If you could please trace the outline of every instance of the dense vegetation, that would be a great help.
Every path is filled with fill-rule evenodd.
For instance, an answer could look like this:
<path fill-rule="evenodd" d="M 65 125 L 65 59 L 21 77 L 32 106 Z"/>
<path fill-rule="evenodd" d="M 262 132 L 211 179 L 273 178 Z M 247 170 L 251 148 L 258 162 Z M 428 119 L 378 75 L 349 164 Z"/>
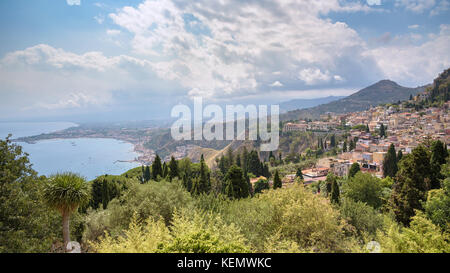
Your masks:
<path fill-rule="evenodd" d="M 380 179 L 354 168 L 350 176 L 338 177 L 330 174 L 325 181 L 304 186 L 302 170 L 310 159 L 300 159 L 299 163 L 285 162 L 284 158 L 271 153 L 267 162 L 261 160 L 257 151 L 229 151 L 218 159 L 216 168 L 209 168 L 202 158 L 198 164 L 186 159 L 166 163 L 156 161 L 152 166 L 135 168 L 119 176 L 103 175 L 90 182 L 75 174 L 59 174 L 49 177 L 38 177 L 29 164 L 27 155 L 22 153 L 21 148 L 8 139 L 0 141 L 0 252 L 64 252 L 64 241 L 68 240 L 66 227 L 70 227 L 72 239 L 81 242 L 85 252 L 193 252 L 197 253 L 220 252 L 367 252 L 367 242 L 374 240 L 380 243 L 382 252 L 450 252 L 450 168 L 447 151 L 442 143 L 432 143 L 428 146 L 420 146 L 397 162 L 398 170 L 394 176 Z M 296 182 L 289 186 L 283 185 L 282 178 L 289 173 L 296 173 Z M 260 177 L 253 187 L 248 180 L 253 177 Z M 63 215 L 70 211 L 70 224 Z M 47 205 L 57 210 L 47 210 Z"/>

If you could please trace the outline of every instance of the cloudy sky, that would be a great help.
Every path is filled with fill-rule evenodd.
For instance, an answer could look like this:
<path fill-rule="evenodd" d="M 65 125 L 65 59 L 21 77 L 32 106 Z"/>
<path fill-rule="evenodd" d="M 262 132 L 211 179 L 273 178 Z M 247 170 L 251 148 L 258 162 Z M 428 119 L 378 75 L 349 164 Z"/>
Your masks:
<path fill-rule="evenodd" d="M 413 87 L 430 83 L 437 74 L 450 66 L 450 0 L 199 0 L 195 1 L 175 0 L 116 0 L 112 1 L 90 0 L 1 0 L 0 8 L 0 120 L 40 118 L 53 119 L 89 119 L 93 120 L 126 119 L 137 120 L 168 116 L 172 105 L 200 95 L 208 102 L 221 103 L 274 103 L 295 98 L 314 98 L 332 95 L 347 95 L 382 79 L 391 79 L 404 86 Z"/>

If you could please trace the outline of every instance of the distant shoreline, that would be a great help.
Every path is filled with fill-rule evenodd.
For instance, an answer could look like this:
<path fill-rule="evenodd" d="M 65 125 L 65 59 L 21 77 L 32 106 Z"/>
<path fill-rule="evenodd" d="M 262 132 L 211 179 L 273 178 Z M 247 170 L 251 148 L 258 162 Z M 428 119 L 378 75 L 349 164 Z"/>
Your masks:
<path fill-rule="evenodd" d="M 86 139 L 111 139 L 125 143 L 131 144 L 133 147 L 133 152 L 137 153 L 138 154 L 138 158 L 134 158 L 133 160 L 115 160 L 114 164 L 118 162 L 134 163 L 138 163 L 142 164 L 147 163 L 140 160 L 139 161 L 139 156 L 146 156 L 145 152 L 142 151 L 136 148 L 139 143 L 134 143 L 131 141 L 123 139 L 111 137 L 101 137 L 97 136 L 93 137 L 85 136 L 79 136 L 61 137 L 45 138 L 33 140 L 27 140 L 27 138 L 33 137 L 39 137 L 40 135 L 35 136 L 21 137 L 19 138 L 10 140 L 13 142 L 20 143 L 26 143 L 32 145 L 40 143 L 38 142 L 47 141 L 57 140 Z"/>

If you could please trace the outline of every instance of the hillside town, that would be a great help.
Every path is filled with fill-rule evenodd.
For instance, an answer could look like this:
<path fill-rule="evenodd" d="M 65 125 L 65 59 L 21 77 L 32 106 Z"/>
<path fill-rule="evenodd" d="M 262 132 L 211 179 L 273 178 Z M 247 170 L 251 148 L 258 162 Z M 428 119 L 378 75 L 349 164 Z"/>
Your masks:
<path fill-rule="evenodd" d="M 303 131 L 321 131 L 338 134 L 344 132 L 338 128 L 346 127 L 351 129 L 342 135 L 343 139 L 337 145 L 341 153 L 333 157 L 321 158 L 313 169 L 302 170 L 306 184 L 321 180 L 325 180 L 328 173 L 332 172 L 338 176 L 346 176 L 352 164 L 356 162 L 360 165 L 361 171 L 371 173 L 378 177 L 383 177 L 383 160 L 392 143 L 397 153 L 400 151 L 404 154 L 408 154 L 423 141 L 430 140 L 439 140 L 448 145 L 450 141 L 450 115 L 448 111 L 450 104 L 447 100 L 442 107 L 433 107 L 416 111 L 412 108 L 407 108 L 402 105 L 382 105 L 363 111 L 337 115 L 330 113 L 321 116 L 321 121 L 309 121 L 286 122 L 283 127 L 283 132 Z M 295 174 L 289 174 L 284 177 L 284 182 L 288 184 L 294 182 Z M 347 148 L 348 143 L 354 141 L 354 147 Z M 384 135 L 380 137 L 380 130 L 384 131 Z M 418 95 L 414 100 L 421 99 Z"/>

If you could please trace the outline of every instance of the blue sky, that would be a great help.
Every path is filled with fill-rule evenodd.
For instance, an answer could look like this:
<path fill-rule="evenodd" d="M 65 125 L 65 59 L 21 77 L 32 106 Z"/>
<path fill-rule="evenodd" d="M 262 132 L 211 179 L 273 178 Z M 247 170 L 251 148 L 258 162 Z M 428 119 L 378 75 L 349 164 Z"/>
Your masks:
<path fill-rule="evenodd" d="M 110 1 L 92 0 L 1 0 L 0 8 L 0 120 L 25 119 L 77 119 L 81 120 L 148 119 L 168 116 L 172 105 L 181 102 L 187 102 L 195 96 L 202 96 L 206 102 L 223 103 L 273 103 L 296 98 L 313 98 L 331 95 L 348 95 L 381 79 L 391 79 L 406 87 L 428 84 L 443 70 L 450 67 L 450 0 L 301 0 L 245 0 L 216 1 L 212 0 L 187 1 L 181 0 L 118 0 Z"/>

